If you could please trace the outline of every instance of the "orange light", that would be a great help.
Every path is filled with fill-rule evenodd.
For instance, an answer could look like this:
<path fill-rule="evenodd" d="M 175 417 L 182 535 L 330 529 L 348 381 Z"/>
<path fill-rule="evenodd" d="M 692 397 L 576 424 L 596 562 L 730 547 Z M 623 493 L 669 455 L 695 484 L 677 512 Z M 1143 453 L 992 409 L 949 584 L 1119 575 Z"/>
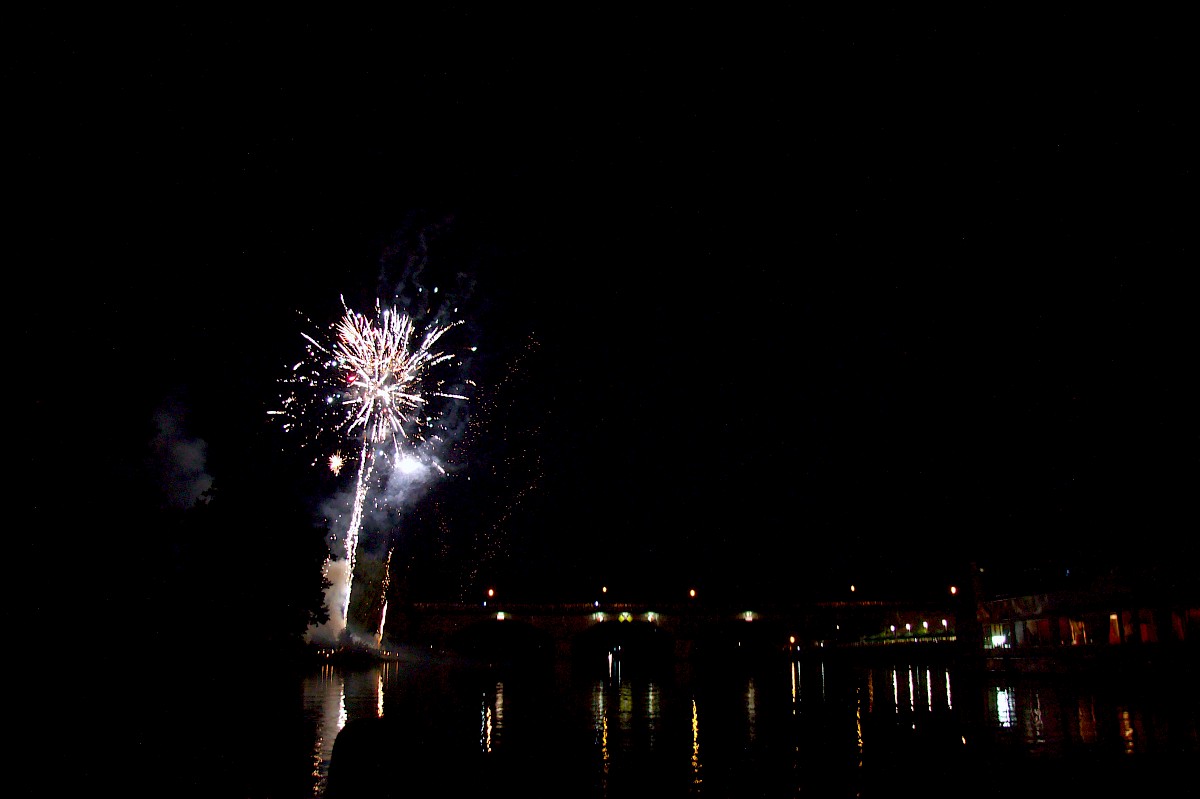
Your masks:
<path fill-rule="evenodd" d="M 689 597 L 695 598 L 696 594 L 696 590 L 694 589 L 690 589 L 689 592 Z"/>

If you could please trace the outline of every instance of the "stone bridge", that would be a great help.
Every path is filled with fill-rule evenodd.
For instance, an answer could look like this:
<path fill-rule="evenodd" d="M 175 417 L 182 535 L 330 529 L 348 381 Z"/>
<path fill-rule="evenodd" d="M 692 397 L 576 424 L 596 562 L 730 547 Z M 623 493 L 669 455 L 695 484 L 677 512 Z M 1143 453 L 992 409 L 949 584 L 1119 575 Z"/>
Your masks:
<path fill-rule="evenodd" d="M 924 636 L 936 638 L 954 635 L 956 622 L 953 607 L 920 602 L 860 601 L 750 607 L 718 606 L 697 602 L 661 604 L 637 603 L 575 603 L 503 604 L 413 603 L 392 609 L 388 617 L 385 643 L 491 659 L 540 653 L 562 656 L 607 653 L 685 657 L 700 653 L 755 654 L 808 650 L 861 642 L 868 637 L 890 632 L 898 638 Z"/>

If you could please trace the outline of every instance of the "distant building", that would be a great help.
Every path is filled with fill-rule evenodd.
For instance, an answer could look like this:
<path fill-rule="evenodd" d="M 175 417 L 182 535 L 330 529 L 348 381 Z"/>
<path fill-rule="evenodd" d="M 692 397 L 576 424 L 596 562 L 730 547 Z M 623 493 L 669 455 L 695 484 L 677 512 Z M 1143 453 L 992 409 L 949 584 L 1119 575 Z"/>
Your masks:
<path fill-rule="evenodd" d="M 996 595 L 978 594 L 976 620 L 980 644 L 988 668 L 1021 671 L 1049 671 L 1081 665 L 1133 666 L 1163 662 L 1191 665 L 1200 651 L 1200 595 L 1194 586 L 1185 586 L 1151 571 L 1121 574 L 1115 571 L 1088 579 L 1081 587 L 1056 587 L 1042 592 Z"/>

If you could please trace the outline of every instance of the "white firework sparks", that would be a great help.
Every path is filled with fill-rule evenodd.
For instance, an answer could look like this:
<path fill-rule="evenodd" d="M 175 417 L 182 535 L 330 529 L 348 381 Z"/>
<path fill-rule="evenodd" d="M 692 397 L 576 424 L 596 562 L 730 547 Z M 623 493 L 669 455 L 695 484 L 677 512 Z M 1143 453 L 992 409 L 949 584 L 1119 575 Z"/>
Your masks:
<path fill-rule="evenodd" d="M 431 379 L 434 368 L 457 357 L 434 349 L 440 339 L 460 322 L 434 326 L 419 335 L 412 318 L 392 307 L 382 308 L 377 300 L 374 318 L 351 310 L 343 300 L 344 315 L 333 327 L 328 343 L 306 333 L 308 357 L 292 366 L 292 375 L 284 382 L 293 388 L 283 399 L 283 408 L 269 413 L 287 417 L 285 429 L 300 429 L 307 425 L 316 433 L 328 432 L 369 443 L 391 442 L 398 458 L 405 441 L 421 441 L 437 419 L 426 412 L 430 398 L 466 399 L 464 395 L 444 390 L 444 382 Z"/>
<path fill-rule="evenodd" d="M 326 351 L 314 339 L 308 338 L 318 349 L 335 357 L 345 375 L 347 390 L 341 403 L 349 411 L 345 415 L 346 434 L 361 428 L 366 440 L 378 443 L 390 439 L 395 443 L 398 455 L 400 440 L 408 435 L 410 429 L 420 430 L 421 410 L 429 400 L 422 390 L 428 374 L 432 368 L 453 358 L 451 354 L 433 352 L 432 348 L 447 331 L 459 323 L 434 327 L 427 331 L 416 348 L 411 347 L 415 332 L 412 319 L 393 308 L 381 309 L 376 304 L 376 322 L 348 309 L 337 327 L 337 340 L 333 352 Z M 446 393 L 434 388 L 427 396 L 467 399 L 462 395 Z"/>
<path fill-rule="evenodd" d="M 373 318 L 351 310 L 342 299 L 344 314 L 331 330 L 327 341 L 304 333 L 308 357 L 294 365 L 291 375 L 283 382 L 292 389 L 282 400 L 282 408 L 268 413 L 285 417 L 284 430 L 310 431 L 316 438 L 329 434 L 360 444 L 352 513 L 344 541 L 347 565 L 340 623 L 346 623 L 364 505 L 375 461 L 375 446 L 387 445 L 397 467 L 415 458 L 414 450 L 437 429 L 441 418 L 429 408 L 432 398 L 466 400 L 467 396 L 448 390 L 444 381 L 434 379 L 435 368 L 453 361 L 457 356 L 434 349 L 444 335 L 462 322 L 435 325 L 420 333 L 411 317 L 392 307 L 382 308 L 377 300 Z M 330 470 L 337 476 L 345 463 L 340 451 L 327 459 Z"/>

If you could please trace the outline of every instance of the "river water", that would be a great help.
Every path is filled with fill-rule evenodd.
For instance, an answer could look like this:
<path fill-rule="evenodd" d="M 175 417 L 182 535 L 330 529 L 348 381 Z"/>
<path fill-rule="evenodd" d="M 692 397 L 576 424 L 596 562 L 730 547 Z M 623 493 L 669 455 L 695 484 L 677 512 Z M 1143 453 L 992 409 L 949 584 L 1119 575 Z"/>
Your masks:
<path fill-rule="evenodd" d="M 28 761 L 15 756 L 13 774 L 25 773 L 29 796 L 61 795 L 68 774 L 91 795 L 276 799 L 426 796 L 689 797 L 1060 796 L 1067 792 L 1111 796 L 1176 793 L 1175 781 L 1200 765 L 1200 693 L 1190 671 L 1002 677 L 938 658 L 802 659 L 715 666 L 681 663 L 658 667 L 607 660 L 494 669 L 409 654 L 378 663 L 277 668 L 214 662 L 199 670 L 172 662 L 99 671 L 83 665 L 58 688 L 85 692 L 99 701 L 71 704 L 78 718 L 60 716 L 56 736 L 42 730 Z"/>

